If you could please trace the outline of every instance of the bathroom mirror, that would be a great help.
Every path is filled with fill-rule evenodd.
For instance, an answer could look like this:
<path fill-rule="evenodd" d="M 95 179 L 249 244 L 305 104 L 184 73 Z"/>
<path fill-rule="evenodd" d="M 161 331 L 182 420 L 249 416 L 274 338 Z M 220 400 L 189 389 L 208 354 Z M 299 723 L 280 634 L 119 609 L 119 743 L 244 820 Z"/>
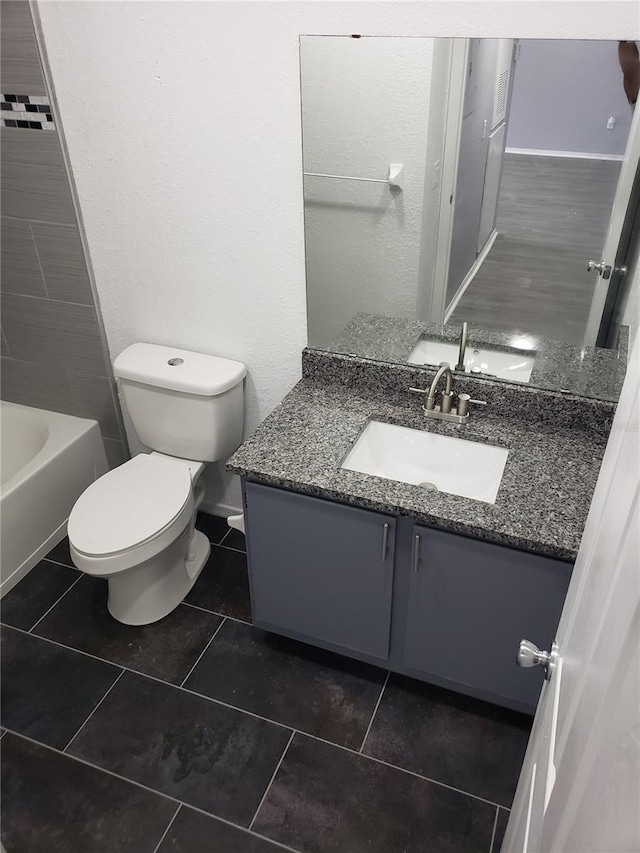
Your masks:
<path fill-rule="evenodd" d="M 616 400 L 626 365 L 626 338 L 620 306 L 609 306 L 606 334 L 601 318 L 594 324 L 594 296 L 599 270 L 588 271 L 589 261 L 600 263 L 632 122 L 616 41 L 411 38 L 351 36 L 302 36 L 300 42 L 305 229 L 309 346 L 376 360 L 419 364 L 458 363 L 462 323 L 468 322 L 467 346 L 459 369 L 502 380 Z M 619 300 L 624 300 L 626 282 L 616 282 Z"/>

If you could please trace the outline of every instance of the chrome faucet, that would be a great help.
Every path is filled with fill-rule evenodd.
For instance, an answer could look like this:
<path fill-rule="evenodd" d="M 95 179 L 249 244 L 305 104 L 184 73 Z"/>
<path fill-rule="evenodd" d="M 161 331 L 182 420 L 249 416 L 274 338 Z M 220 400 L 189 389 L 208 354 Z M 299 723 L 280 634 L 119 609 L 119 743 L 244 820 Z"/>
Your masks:
<path fill-rule="evenodd" d="M 446 379 L 445 390 L 442 395 L 441 411 L 450 413 L 453 394 L 453 378 L 450 366 L 447 362 L 442 362 L 432 382 L 427 395 L 425 406 L 425 410 L 432 411 L 435 409 L 435 399 L 439 383 L 444 375 Z"/>
<path fill-rule="evenodd" d="M 462 325 L 459 348 L 458 361 L 454 369 L 457 371 L 465 372 L 465 366 L 464 362 L 467 343 L 468 329 L 468 324 L 465 320 Z"/>
<path fill-rule="evenodd" d="M 463 424 L 469 422 L 469 404 L 486 405 L 485 401 L 471 399 L 469 394 L 462 393 L 456 394 L 453 388 L 453 376 L 449 363 L 442 362 L 428 390 L 410 387 L 409 391 L 425 395 L 425 403 L 422 408 L 426 417 Z M 441 394 L 441 401 L 440 405 L 435 404 L 439 385 L 443 376 L 445 377 L 445 389 Z M 456 400 L 456 406 L 452 405 Z"/>

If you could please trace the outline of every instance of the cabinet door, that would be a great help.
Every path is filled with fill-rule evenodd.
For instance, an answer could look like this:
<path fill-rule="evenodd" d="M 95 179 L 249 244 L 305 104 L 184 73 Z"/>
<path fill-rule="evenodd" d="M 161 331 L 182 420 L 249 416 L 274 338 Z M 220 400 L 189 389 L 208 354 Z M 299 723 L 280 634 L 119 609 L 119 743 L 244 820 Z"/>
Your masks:
<path fill-rule="evenodd" d="M 412 564 L 405 649 L 405 664 L 413 669 L 457 684 L 506 700 L 513 707 L 534 710 L 544 678 L 540 669 L 520 669 L 515 662 L 520 639 L 530 639 L 543 649 L 550 649 L 563 605 L 572 569 L 571 564 L 473 539 L 415 526 L 414 545 L 419 547 L 418 557 Z"/>
<path fill-rule="evenodd" d="M 339 646 L 385 660 L 388 656 L 391 612 L 395 518 L 254 483 L 246 483 L 247 537 L 253 616 L 256 623 Z"/>

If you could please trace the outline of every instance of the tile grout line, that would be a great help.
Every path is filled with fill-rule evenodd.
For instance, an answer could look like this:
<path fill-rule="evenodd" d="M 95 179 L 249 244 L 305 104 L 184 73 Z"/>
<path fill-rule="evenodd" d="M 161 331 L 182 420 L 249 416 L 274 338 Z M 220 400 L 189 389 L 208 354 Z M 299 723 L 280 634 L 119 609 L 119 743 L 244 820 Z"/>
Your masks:
<path fill-rule="evenodd" d="M 116 666 L 141 677 L 149 679 L 168 687 L 180 690 L 208 701 L 267 722 L 273 725 L 291 730 L 291 726 L 268 718 L 256 713 L 230 704 L 174 683 L 165 681 L 157 677 L 105 659 L 84 651 L 63 644 L 49 638 L 38 635 L 30 635 L 59 647 L 81 654 L 98 661 Z M 333 742 L 309 732 L 294 728 L 294 732 L 343 750 L 415 777 L 440 786 L 488 804 L 498 808 L 508 808 L 475 794 L 459 789 L 447 784 L 399 766 L 392 764 L 374 756 L 362 753 L 341 744 Z M 22 629 L 11 626 L 6 626 L 22 633 L 29 633 Z"/>
<path fill-rule="evenodd" d="M 49 562 L 54 564 L 60 566 L 67 568 L 78 573 L 82 576 L 84 573 L 82 572 L 73 565 L 56 560 L 48 556 L 42 558 L 43 561 Z"/>
<path fill-rule="evenodd" d="M 371 729 L 376 715 L 392 671 L 388 671 L 371 717 L 360 748 L 358 751 L 362 755 L 366 741 Z"/>
<path fill-rule="evenodd" d="M 154 849 L 153 853 L 157 853 L 175 820 L 183 805 L 178 805 L 178 806 L 167 826 L 164 831 L 158 843 Z"/>
<path fill-rule="evenodd" d="M 75 228 L 74 224 L 70 223 L 61 223 L 57 221 L 49 219 L 42 220 L 38 219 L 29 219 L 30 222 L 60 226 L 66 228 Z M 13 165 L 18 166 L 31 167 L 34 163 L 27 163 L 17 160 L 13 161 Z M 44 168 L 52 168 L 51 163 L 47 164 L 35 164 L 43 167 Z M 16 220 L 22 218 L 17 216 L 6 216 L 3 218 L 8 218 Z M 18 130 L 13 128 L 10 130 Z"/>
<path fill-rule="evenodd" d="M 71 738 L 64 748 L 60 751 L 66 754 L 66 751 L 81 732 L 103 702 L 113 689 L 123 675 L 126 670 L 122 669 L 111 685 L 102 697 L 89 714 L 80 727 Z"/>
<path fill-rule="evenodd" d="M 210 646 L 226 621 L 226 617 L 223 617 L 222 620 L 205 646 L 189 670 L 180 684 L 179 687 L 185 689 L 184 686 L 187 680 L 194 670 L 199 662 Z"/>
<path fill-rule="evenodd" d="M 91 304 L 83 302 L 76 302 L 67 300 L 51 299 L 51 297 L 31 294 L 17 293 L 8 293 L 5 295 L 18 296 L 25 299 L 29 299 L 45 301 L 49 300 L 61 303 L 67 305 L 71 305 L 88 309 L 93 307 Z M 30 223 L 54 225 L 58 225 L 61 227 L 74 227 L 63 223 L 58 223 L 36 220 L 22 220 Z"/>
<path fill-rule="evenodd" d="M 454 786 L 420 774 L 398 765 L 395 765 L 374 756 L 362 753 L 340 744 L 329 741 L 321 737 L 296 729 L 295 732 L 302 735 L 319 741 L 336 748 L 341 749 L 361 758 L 380 764 L 400 772 L 439 786 L 487 804 L 496 808 L 507 808 L 495 802 L 480 796 L 454 787 Z"/>
<path fill-rule="evenodd" d="M 11 729 L 6 730 L 15 736 L 33 744 L 53 752 L 62 757 L 79 763 L 85 766 L 106 774 L 123 782 L 131 784 L 150 793 L 168 800 L 175 803 L 179 806 L 185 805 L 204 815 L 212 816 L 211 813 L 205 811 L 196 806 L 189 805 L 171 795 L 160 792 L 144 784 L 121 775 L 113 771 L 92 763 L 83 758 L 70 753 L 64 753 L 49 744 L 43 743 L 23 734 L 18 733 Z"/>
<path fill-rule="evenodd" d="M 223 543 L 229 536 L 233 531 L 234 528 L 231 528 L 227 523 L 227 528 L 224 534 L 219 541 L 213 541 L 205 532 L 204 536 L 205 535 L 212 546 L 219 546 L 224 547 L 230 550 L 238 551 L 246 554 L 246 549 L 236 548 L 231 547 L 233 546 L 224 546 Z M 227 520 L 226 517 L 218 516 L 212 516 L 216 518 L 220 518 L 225 521 Z M 196 529 L 200 529 L 197 526 L 196 524 Z"/>
<path fill-rule="evenodd" d="M 293 853 L 301 853 L 280 842 L 275 841 L 259 834 L 229 820 L 192 804 L 184 802 L 169 794 L 164 793 L 137 781 L 123 776 L 113 771 L 90 762 L 85 759 L 70 753 L 64 753 L 52 746 L 10 729 L 6 727 L 5 731 L 20 739 L 52 752 L 63 758 L 73 761 L 126 783 L 146 791 L 151 794 L 169 801 L 221 822 L 227 825 L 251 834 L 255 837 L 262 839 Z"/>
<path fill-rule="evenodd" d="M 6 338 L 2 329 L 0 329 L 0 338 L 2 341 L 4 345 L 4 347 L 6 351 L 6 357 L 11 358 L 10 351 Z"/>
<path fill-rule="evenodd" d="M 246 549 L 236 548 L 232 546 L 223 544 L 228 537 L 231 533 L 233 529 L 230 526 L 229 528 L 220 541 L 216 543 L 210 540 L 210 544 L 213 546 L 225 548 L 226 550 L 230 550 L 234 551 L 238 553 L 247 554 Z"/>
<path fill-rule="evenodd" d="M 228 537 L 231 531 L 231 529 L 227 524 L 227 530 L 218 543 L 210 543 L 213 544 L 211 545 L 216 544 L 221 546 L 223 541 Z"/>
<path fill-rule="evenodd" d="M 195 605 L 184 601 L 180 603 L 192 608 L 211 614 L 215 615 L 253 627 L 252 623 L 245 620 L 222 613 L 205 608 L 199 605 Z"/>
<path fill-rule="evenodd" d="M 493 848 L 496 832 L 499 813 L 499 807 L 497 807 L 493 825 L 493 829 L 490 843 L 488 853 L 493 853 Z"/>
<path fill-rule="evenodd" d="M 50 295 L 48 289 L 44 272 L 34 232 L 32 226 L 32 220 L 27 220 L 29 231 L 36 256 L 40 272 L 45 293 L 45 298 L 50 300 Z"/>
<path fill-rule="evenodd" d="M 287 752 L 296 733 L 295 728 L 292 732 L 290 737 L 278 762 L 270 780 L 267 786 L 249 825 L 249 830 L 251 831 L 256 820 L 259 812 L 270 790 Z"/>
<path fill-rule="evenodd" d="M 28 631 L 30 634 L 60 602 L 81 579 L 82 579 L 83 575 L 81 573 L 62 594 L 47 610 L 34 624 Z"/>
<path fill-rule="evenodd" d="M 289 851 L 289 853 L 303 853 L 303 851 L 293 848 L 287 845 L 283 842 L 280 842 L 259 833 L 254 830 L 245 829 L 244 830 L 252 836 L 257 838 L 261 840 L 264 840 L 284 850 Z"/>
<path fill-rule="evenodd" d="M 164 680 L 158 677 L 106 659 L 74 647 L 66 645 L 43 635 L 31 634 L 23 629 L 4 624 L 4 627 L 23 633 L 69 651 L 82 655 L 91 659 L 117 667 L 140 677 L 148 679 L 168 687 L 185 692 L 190 695 L 199 697 L 215 704 L 220 705 L 267 722 L 273 725 L 291 730 L 291 726 L 270 719 L 254 712 L 238 708 L 223 701 L 219 700 L 172 682 Z M 307 734 L 305 731 L 300 733 Z"/>
<path fill-rule="evenodd" d="M 232 551 L 236 553 L 244 554 L 246 556 L 247 552 L 246 551 L 242 549 L 234 548 L 231 546 L 220 543 L 219 547 Z M 225 538 L 226 540 L 226 535 Z"/>
<path fill-rule="evenodd" d="M 68 646 L 46 637 L 36 634 L 30 635 L 38 639 L 104 663 L 115 666 L 140 677 L 152 680 L 167 687 L 183 691 L 190 695 L 199 697 L 213 703 L 267 722 L 272 725 L 284 728 L 342 750 L 365 759 L 384 765 L 398 771 L 437 785 L 485 803 L 497 808 L 509 809 L 505 806 L 475 794 L 459 789 L 447 784 L 383 760 L 371 755 L 360 753 L 356 750 L 338 743 L 333 742 L 314 734 L 298 729 L 263 716 L 254 712 L 238 707 L 174 683 L 165 681 L 157 677 L 105 659 L 84 651 Z M 30 633 L 14 626 L 4 626 L 25 634 Z"/>

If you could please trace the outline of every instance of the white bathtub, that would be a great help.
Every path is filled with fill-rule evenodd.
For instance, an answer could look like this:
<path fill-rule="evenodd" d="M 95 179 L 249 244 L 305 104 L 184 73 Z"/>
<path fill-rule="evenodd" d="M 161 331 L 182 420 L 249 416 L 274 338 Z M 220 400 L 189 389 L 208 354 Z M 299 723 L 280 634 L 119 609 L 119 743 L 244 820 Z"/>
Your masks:
<path fill-rule="evenodd" d="M 1 488 L 0 509 L 0 595 L 4 595 L 65 536 L 67 520 L 73 505 L 82 492 L 98 477 L 108 470 L 103 443 L 97 422 L 6 402 L 1 402 L 0 407 Z"/>

